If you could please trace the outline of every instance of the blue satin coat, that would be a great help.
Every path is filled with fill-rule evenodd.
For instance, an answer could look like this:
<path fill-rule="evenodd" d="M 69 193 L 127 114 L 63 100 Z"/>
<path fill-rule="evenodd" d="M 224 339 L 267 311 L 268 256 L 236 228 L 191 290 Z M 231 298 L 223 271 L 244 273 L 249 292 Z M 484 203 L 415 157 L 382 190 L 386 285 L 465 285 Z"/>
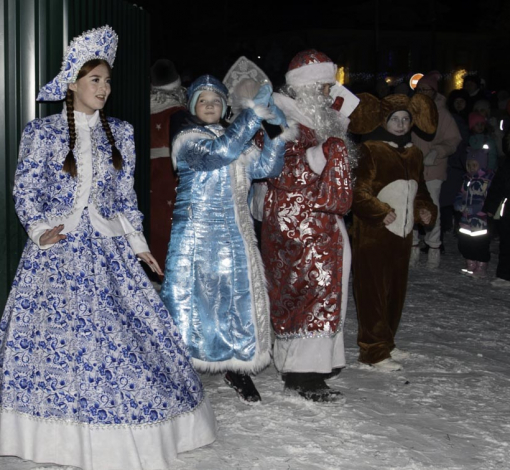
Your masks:
<path fill-rule="evenodd" d="M 268 365 L 270 358 L 269 300 L 266 291 L 264 271 L 248 205 L 248 196 L 251 180 L 277 176 L 283 167 L 284 143 L 279 137 L 271 141 L 265 136 L 263 151 L 253 144 L 252 139 L 260 127 L 261 119 L 252 109 L 247 109 L 226 129 L 216 124 L 183 129 L 174 139 L 172 155 L 179 177 L 172 229 L 161 296 L 179 328 L 198 369 L 204 371 L 217 371 L 234 370 L 248 373 L 257 371 Z"/>

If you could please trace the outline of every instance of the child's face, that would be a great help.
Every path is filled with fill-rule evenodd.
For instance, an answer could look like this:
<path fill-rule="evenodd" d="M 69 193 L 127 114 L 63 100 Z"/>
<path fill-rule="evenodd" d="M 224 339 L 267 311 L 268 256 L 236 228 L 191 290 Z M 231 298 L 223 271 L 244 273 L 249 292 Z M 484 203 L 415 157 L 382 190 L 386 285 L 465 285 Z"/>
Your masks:
<path fill-rule="evenodd" d="M 409 113 L 406 111 L 397 111 L 391 115 L 386 124 L 386 130 L 390 133 L 394 135 L 399 136 L 404 135 L 408 133 L 411 127 L 411 119 Z"/>
<path fill-rule="evenodd" d="M 483 122 L 477 122 L 473 127 L 472 129 L 474 134 L 480 134 L 484 132 L 485 130 L 485 123 Z"/>
<path fill-rule="evenodd" d="M 213 124 L 219 122 L 221 117 L 223 106 L 222 100 L 219 95 L 212 91 L 203 91 L 200 95 L 197 101 L 195 109 L 196 116 L 204 122 L 208 124 Z"/>
<path fill-rule="evenodd" d="M 479 163 L 475 160 L 468 160 L 466 163 L 467 172 L 471 175 L 474 175 L 479 169 Z"/>

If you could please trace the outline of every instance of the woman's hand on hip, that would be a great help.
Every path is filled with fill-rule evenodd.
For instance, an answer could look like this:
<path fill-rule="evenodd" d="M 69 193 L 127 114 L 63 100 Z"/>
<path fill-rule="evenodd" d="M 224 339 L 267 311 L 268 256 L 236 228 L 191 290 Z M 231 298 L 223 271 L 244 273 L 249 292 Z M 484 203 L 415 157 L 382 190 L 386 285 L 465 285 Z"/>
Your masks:
<path fill-rule="evenodd" d="M 39 238 L 39 245 L 42 246 L 48 245 L 52 245 L 66 238 L 66 236 L 60 233 L 64 228 L 63 223 L 51 229 L 46 230 Z"/>

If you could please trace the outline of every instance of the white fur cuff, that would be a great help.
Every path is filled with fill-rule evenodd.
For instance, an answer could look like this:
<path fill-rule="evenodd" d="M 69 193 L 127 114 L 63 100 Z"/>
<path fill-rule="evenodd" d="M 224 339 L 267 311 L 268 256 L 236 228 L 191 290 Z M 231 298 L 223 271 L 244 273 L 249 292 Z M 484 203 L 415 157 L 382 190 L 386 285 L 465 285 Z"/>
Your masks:
<path fill-rule="evenodd" d="M 321 175 L 326 165 L 327 161 L 323 153 L 322 144 L 307 149 L 306 154 L 306 159 L 312 171 L 318 175 Z"/>
<path fill-rule="evenodd" d="M 289 127 L 285 129 L 279 137 L 280 138 L 284 141 L 286 142 L 295 141 L 298 139 L 299 135 L 299 127 L 297 122 L 295 121 L 289 121 L 288 123 Z"/>
<path fill-rule="evenodd" d="M 263 105 L 257 104 L 251 99 L 243 99 L 239 101 L 242 109 L 250 108 L 254 110 L 255 114 L 264 120 L 274 119 L 275 117 L 270 111 L 268 107 Z"/>

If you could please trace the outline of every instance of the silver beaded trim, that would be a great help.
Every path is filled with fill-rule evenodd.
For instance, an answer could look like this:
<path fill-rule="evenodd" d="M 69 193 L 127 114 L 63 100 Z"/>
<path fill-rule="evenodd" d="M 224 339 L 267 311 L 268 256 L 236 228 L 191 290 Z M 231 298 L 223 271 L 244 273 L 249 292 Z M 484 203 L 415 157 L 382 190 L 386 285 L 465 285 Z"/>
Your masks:
<path fill-rule="evenodd" d="M 33 421 L 53 423 L 58 424 L 78 426 L 90 429 L 99 430 L 124 429 L 144 429 L 158 427 L 166 424 L 169 422 L 186 415 L 189 415 L 197 411 L 203 406 L 206 401 L 204 395 L 200 403 L 191 410 L 183 412 L 177 415 L 153 423 L 135 424 L 91 424 L 68 419 L 61 419 L 52 417 L 48 418 L 39 417 L 17 411 L 13 408 L 0 407 L 0 414 L 14 414 L 24 418 L 27 418 Z"/>

